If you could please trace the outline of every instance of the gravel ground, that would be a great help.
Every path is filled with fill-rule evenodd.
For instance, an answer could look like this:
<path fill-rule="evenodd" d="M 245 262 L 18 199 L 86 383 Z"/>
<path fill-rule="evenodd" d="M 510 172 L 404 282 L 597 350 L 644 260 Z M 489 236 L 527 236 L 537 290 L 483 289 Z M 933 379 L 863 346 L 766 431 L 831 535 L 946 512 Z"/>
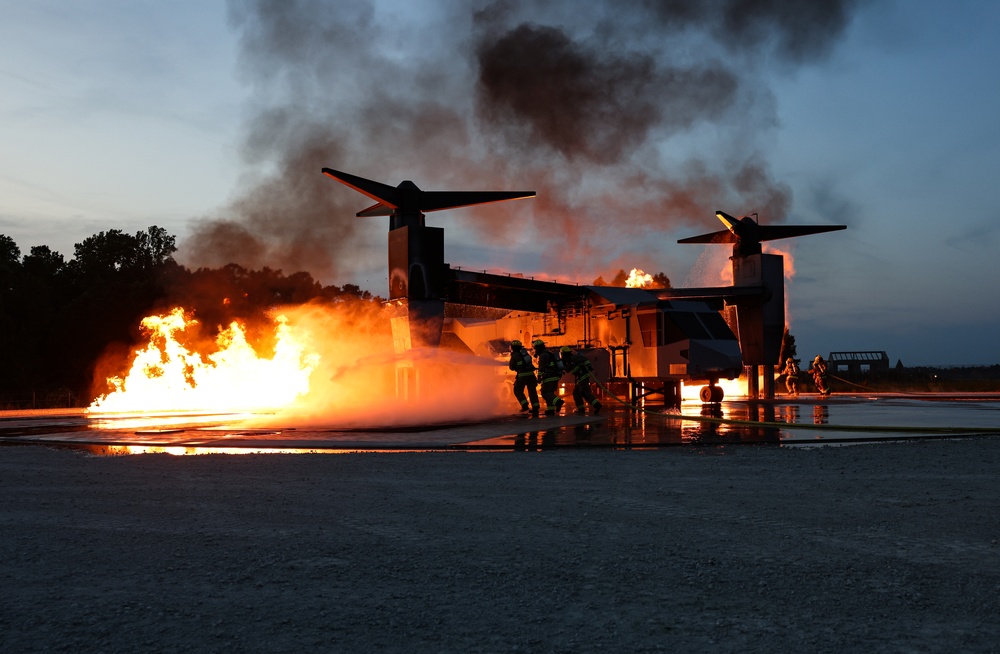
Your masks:
<path fill-rule="evenodd" d="M 574 450 L 533 453 L 414 453 L 410 454 L 139 456 L 101 458 L 39 447 L 0 447 L 0 652 L 306 652 L 591 652 L 627 651 L 1000 652 L 999 439 L 962 440 L 801 449 L 761 446 L 645 451 Z"/>

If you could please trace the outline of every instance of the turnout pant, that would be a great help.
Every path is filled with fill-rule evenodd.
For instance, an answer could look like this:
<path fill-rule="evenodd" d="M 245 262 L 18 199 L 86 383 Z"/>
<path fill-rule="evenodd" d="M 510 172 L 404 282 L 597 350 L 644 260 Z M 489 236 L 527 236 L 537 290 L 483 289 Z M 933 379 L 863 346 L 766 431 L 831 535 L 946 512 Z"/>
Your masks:
<path fill-rule="evenodd" d="M 525 390 L 530 400 L 531 407 L 537 409 L 539 406 L 539 401 L 537 389 L 537 379 L 533 375 L 524 377 L 518 376 L 515 380 L 513 387 L 513 392 L 523 411 L 529 407 L 528 399 L 525 396 Z"/>
<path fill-rule="evenodd" d="M 585 404 L 595 405 L 596 399 L 592 391 L 589 378 L 575 381 L 573 393 L 574 399 L 577 409 L 583 409 Z"/>
<path fill-rule="evenodd" d="M 565 402 L 556 394 L 559 378 L 549 380 L 543 381 L 541 385 L 541 394 L 547 406 L 546 413 L 552 413 L 559 409 Z"/>

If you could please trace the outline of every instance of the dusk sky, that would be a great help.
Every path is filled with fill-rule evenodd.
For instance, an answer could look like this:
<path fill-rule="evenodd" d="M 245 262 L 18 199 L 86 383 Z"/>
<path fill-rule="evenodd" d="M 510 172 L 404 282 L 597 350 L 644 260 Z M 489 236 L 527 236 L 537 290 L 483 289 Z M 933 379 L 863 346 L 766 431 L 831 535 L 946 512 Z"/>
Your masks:
<path fill-rule="evenodd" d="M 906 365 L 1000 365 L 1000 39 L 1000 4 L 991 0 L 782 2 L 617 0 L 605 2 L 362 1 L 210 2 L 0 0 L 0 233 L 14 238 L 23 254 L 43 243 L 72 259 L 75 243 L 109 228 L 133 233 L 155 224 L 178 236 L 177 260 L 192 267 L 228 263 L 308 271 L 326 284 L 356 283 L 378 295 L 387 294 L 385 220 L 353 217 L 372 201 L 320 174 L 325 166 L 395 185 L 407 178 L 426 190 L 535 190 L 536 199 L 428 215 L 427 224 L 445 228 L 445 258 L 451 265 L 586 283 L 631 267 L 667 274 L 674 286 L 720 285 L 730 247 L 676 244 L 678 239 L 723 228 L 713 213 L 755 214 L 766 224 L 847 224 L 847 230 L 773 243 L 793 257 L 795 273 L 787 282 L 788 318 L 802 359 L 841 350 L 883 350 Z"/>

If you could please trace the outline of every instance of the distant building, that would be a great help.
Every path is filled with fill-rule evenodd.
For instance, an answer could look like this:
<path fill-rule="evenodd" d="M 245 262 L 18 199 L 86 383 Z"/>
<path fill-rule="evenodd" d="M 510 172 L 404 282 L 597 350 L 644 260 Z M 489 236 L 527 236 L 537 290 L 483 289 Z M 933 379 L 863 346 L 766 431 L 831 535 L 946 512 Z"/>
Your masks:
<path fill-rule="evenodd" d="M 856 351 L 852 352 L 830 352 L 828 362 L 831 372 L 838 372 L 850 375 L 863 375 L 875 372 L 887 372 L 890 367 L 889 359 L 885 351 Z"/>

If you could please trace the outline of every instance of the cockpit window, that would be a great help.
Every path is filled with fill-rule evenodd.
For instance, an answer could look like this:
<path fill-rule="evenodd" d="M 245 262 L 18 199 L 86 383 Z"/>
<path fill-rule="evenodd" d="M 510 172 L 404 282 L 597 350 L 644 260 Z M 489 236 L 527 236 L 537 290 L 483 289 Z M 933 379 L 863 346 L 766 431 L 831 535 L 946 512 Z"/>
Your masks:
<path fill-rule="evenodd" d="M 720 314 L 716 312 L 698 312 L 698 316 L 709 331 L 714 339 L 721 340 L 736 340 L 734 335 Z"/>
<path fill-rule="evenodd" d="M 674 312 L 669 312 L 668 316 L 674 320 L 688 339 L 710 339 L 710 334 L 702 324 L 694 313 L 681 311 Z"/>

